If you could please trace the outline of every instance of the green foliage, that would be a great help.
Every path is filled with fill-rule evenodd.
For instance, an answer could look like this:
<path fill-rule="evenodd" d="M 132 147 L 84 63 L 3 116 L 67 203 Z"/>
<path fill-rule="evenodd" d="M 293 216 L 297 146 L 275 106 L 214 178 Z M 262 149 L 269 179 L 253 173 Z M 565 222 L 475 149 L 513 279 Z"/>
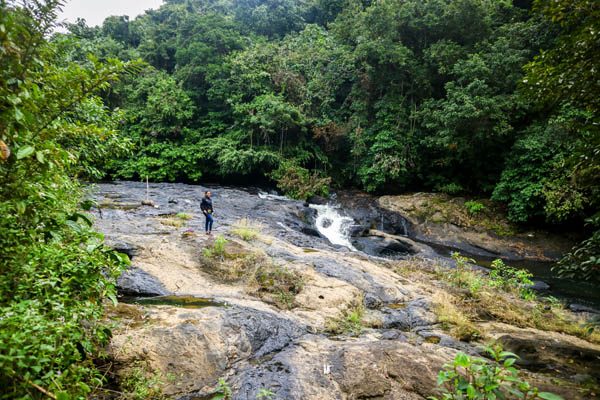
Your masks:
<path fill-rule="evenodd" d="M 362 332 L 363 328 L 364 304 L 361 298 L 354 301 L 349 308 L 343 311 L 339 317 L 329 318 L 325 324 L 325 331 L 334 334 L 345 334 L 358 335 Z"/>
<path fill-rule="evenodd" d="M 192 219 L 192 215 L 182 212 L 180 212 L 175 215 L 175 217 L 185 221 Z"/>
<path fill-rule="evenodd" d="M 553 169 L 545 185 L 544 194 L 546 199 L 545 212 L 551 219 L 563 221 L 574 216 L 594 217 L 600 203 L 600 135 L 599 120 L 600 104 L 597 94 L 600 89 L 599 71 L 594 66 L 600 63 L 599 39 L 600 35 L 600 10 L 594 0 L 559 0 L 551 2 L 535 0 L 534 10 L 553 23 L 559 31 L 556 41 L 525 66 L 527 75 L 523 81 L 523 89 L 526 94 L 536 99 L 539 105 L 552 109 L 570 107 L 578 111 L 569 113 L 563 118 L 562 123 L 572 134 L 563 142 L 566 150 L 554 160 Z M 598 280 L 598 236 L 594 234 L 564 259 L 559 268 L 567 276 L 578 277 L 585 276 L 589 279 Z"/>
<path fill-rule="evenodd" d="M 438 376 L 438 386 L 442 387 L 442 398 L 429 397 L 433 400 L 461 400 L 465 399 L 482 400 L 511 398 L 532 399 L 559 400 L 563 398 L 550 392 L 541 392 L 519 376 L 519 372 L 514 365 L 518 358 L 515 354 L 502 350 L 500 346 L 486 347 L 486 351 L 493 360 L 492 362 L 476 357 L 472 357 L 463 353 L 458 353 L 452 364 L 446 364 Z"/>
<path fill-rule="evenodd" d="M 592 235 L 574 248 L 553 268 L 553 271 L 558 273 L 559 276 L 572 279 L 580 279 L 585 281 L 600 282 L 600 228 L 600 215 L 595 216 L 587 221 L 595 230 Z"/>
<path fill-rule="evenodd" d="M 277 182 L 277 187 L 287 195 L 292 198 L 305 200 L 315 195 L 328 197 L 329 193 L 329 185 L 332 178 L 324 177 L 316 172 L 311 174 L 310 171 L 292 162 L 282 162 L 279 168 L 271 173 L 271 177 Z"/>
<path fill-rule="evenodd" d="M 467 288 L 472 296 L 476 296 L 484 285 L 485 284 L 483 274 L 473 269 L 471 265 L 475 264 L 475 260 L 466 257 L 457 252 L 452 252 L 451 257 L 456 263 L 455 267 L 446 273 L 444 274 L 446 279 L 454 285 L 460 288 Z"/>
<path fill-rule="evenodd" d="M 525 299 L 530 300 L 535 298 L 535 294 L 532 289 L 529 288 L 533 283 L 532 279 L 534 275 L 523 269 L 516 269 L 505 265 L 503 261 L 499 259 L 495 259 L 491 265 L 492 269 L 489 275 L 491 285 L 502 289 L 506 291 L 510 291 L 517 290 L 522 298 Z"/>
<path fill-rule="evenodd" d="M 3 151 L 0 163 L 0 246 L 4 251 L 0 268 L 0 398 L 39 398 L 47 393 L 62 399 L 86 397 L 91 391 L 91 387 L 101 385 L 102 377 L 92 364 L 100 347 L 109 342 L 110 330 L 98 322 L 103 314 L 102 300 L 109 298 L 116 302 L 114 280 L 129 259 L 104 247 L 102 236 L 91 229 L 91 218 L 80 209 L 81 188 L 73 176 L 101 177 L 100 167 L 121 144 L 116 137 L 114 121 L 96 96 L 127 70 L 135 71 L 135 66 L 112 60 L 102 63 L 91 57 L 85 65 L 69 62 L 46 37 L 53 28 L 60 1 L 24 1 L 20 7 L 0 1 L 0 139 Z"/>
<path fill-rule="evenodd" d="M 487 287 L 501 290 L 506 292 L 515 293 L 525 300 L 531 300 L 535 299 L 535 294 L 530 287 L 533 283 L 531 279 L 534 276 L 526 270 L 513 268 L 504 264 L 502 260 L 498 259 L 494 260 L 491 265 L 492 269 L 487 277 L 483 272 L 475 270 L 472 266 L 476 261 L 466 257 L 457 252 L 452 252 L 452 258 L 456 261 L 456 266 L 449 270 L 438 270 L 438 274 L 454 286 L 461 288 L 467 289 L 472 297 L 479 297 L 481 290 Z"/>
<path fill-rule="evenodd" d="M 465 206 L 467 210 L 470 215 L 474 216 L 480 213 L 485 210 L 485 205 L 479 202 L 475 201 L 465 201 Z"/>
<path fill-rule="evenodd" d="M 559 0 L 551 2 L 536 0 L 534 4 L 534 10 L 561 27 L 560 33 L 553 47 L 544 51 L 526 66 L 527 76 L 524 82 L 529 90 L 542 102 L 573 101 L 597 111 L 600 107 L 600 101 L 597 94 L 600 90 L 598 79 L 598 70 L 589 67 L 600 64 L 600 55 L 598 51 L 598 39 L 600 35 L 600 11 L 595 0 Z"/>
<path fill-rule="evenodd" d="M 216 389 L 215 392 L 211 398 L 211 400 L 230 400 L 232 397 L 232 392 L 231 388 L 224 378 L 220 378 Z"/>
<path fill-rule="evenodd" d="M 203 255 L 208 258 L 224 259 L 227 253 L 226 250 L 226 246 L 228 242 L 222 235 L 218 235 L 215 239 L 211 246 L 203 249 Z"/>
<path fill-rule="evenodd" d="M 437 191 L 451 195 L 456 195 L 462 192 L 464 192 L 465 189 L 459 184 L 452 182 L 451 183 L 447 183 L 435 186 L 434 189 Z"/>
<path fill-rule="evenodd" d="M 257 394 L 256 399 L 259 400 L 263 399 L 267 400 L 271 400 L 275 398 L 275 394 L 272 390 L 264 388 L 261 388 Z"/>
<path fill-rule="evenodd" d="M 123 400 L 143 400 L 151 398 L 159 400 L 167 398 L 162 393 L 162 388 L 163 382 L 160 375 L 150 371 L 147 363 L 140 361 L 135 361 L 121 381 L 120 384 L 120 388 L 124 393 Z"/>

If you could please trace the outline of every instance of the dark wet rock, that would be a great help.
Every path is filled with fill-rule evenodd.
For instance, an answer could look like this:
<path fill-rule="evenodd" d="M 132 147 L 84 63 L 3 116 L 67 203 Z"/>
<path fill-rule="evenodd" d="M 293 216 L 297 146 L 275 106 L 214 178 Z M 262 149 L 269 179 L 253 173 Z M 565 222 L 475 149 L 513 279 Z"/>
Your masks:
<path fill-rule="evenodd" d="M 538 280 L 534 280 L 532 285 L 529 286 L 530 289 L 537 291 L 546 291 L 550 289 L 550 285 L 545 282 Z"/>
<path fill-rule="evenodd" d="M 371 255 L 385 257 L 399 257 L 414 254 L 416 250 L 404 242 L 391 239 L 374 236 L 367 236 L 354 239 L 352 243 L 357 249 Z"/>
<path fill-rule="evenodd" d="M 364 236 L 352 239 L 352 244 L 359 250 L 371 255 L 389 258 L 402 258 L 406 256 L 418 254 L 422 256 L 434 256 L 437 254 L 429 246 L 416 242 L 409 238 L 404 236 L 390 234 L 377 230 L 369 230 L 364 233 Z"/>
<path fill-rule="evenodd" d="M 323 205 L 325 205 L 330 201 L 326 198 L 321 196 L 315 195 L 309 198 L 307 202 L 310 204 Z"/>
<path fill-rule="evenodd" d="M 323 218 L 322 225 L 323 228 L 328 228 L 332 225 L 333 221 L 331 219 L 327 218 Z"/>
<path fill-rule="evenodd" d="M 595 308 L 580 304 L 579 304 L 574 303 L 569 305 L 569 309 L 574 312 L 581 313 L 600 314 L 600 310 L 599 310 Z"/>
<path fill-rule="evenodd" d="M 382 305 L 383 303 L 380 298 L 377 297 L 370 293 L 369 293 L 364 296 L 364 306 L 368 309 L 379 309 Z"/>
<path fill-rule="evenodd" d="M 161 296 L 170 294 L 163 285 L 155 277 L 141 269 L 134 267 L 129 267 L 117 280 L 117 290 L 120 296 Z"/>
<path fill-rule="evenodd" d="M 237 330 L 242 329 L 245 333 L 245 337 L 251 347 L 252 357 L 258 358 L 273 352 L 279 351 L 290 344 L 293 340 L 301 336 L 307 330 L 306 326 L 299 325 L 287 319 L 276 316 L 278 315 L 245 308 L 235 308 L 227 311 L 227 318 L 224 326 L 225 328 Z"/>
<path fill-rule="evenodd" d="M 312 227 L 308 226 L 303 226 L 300 228 L 300 232 L 307 235 L 317 237 L 321 237 L 321 235 L 318 230 Z"/>
<path fill-rule="evenodd" d="M 404 333 L 402 331 L 394 329 L 390 329 L 383 332 L 381 336 L 382 340 L 395 340 L 403 342 L 406 342 L 408 339 Z"/>
<path fill-rule="evenodd" d="M 173 198 L 169 198 L 168 201 L 168 203 L 173 204 L 178 204 L 179 202 L 178 200 Z"/>
<path fill-rule="evenodd" d="M 588 344 L 584 347 L 575 343 L 558 340 L 554 337 L 543 337 L 512 333 L 500 336 L 497 340 L 508 350 L 513 352 L 519 356 L 517 364 L 532 371 L 561 371 L 566 375 L 570 375 L 576 373 L 583 373 L 593 375 L 596 379 L 600 379 L 600 349 L 594 348 Z"/>
<path fill-rule="evenodd" d="M 383 318 L 383 328 L 388 329 L 398 329 L 402 331 L 409 331 L 417 328 L 428 327 L 436 323 L 437 319 L 435 315 L 431 310 L 431 305 L 427 299 L 417 299 L 410 302 L 403 308 L 395 308 L 386 307 L 382 308 Z"/>
<path fill-rule="evenodd" d="M 368 232 L 370 228 L 369 226 L 358 224 L 354 224 L 348 227 L 349 236 L 353 238 L 357 237 L 362 236 Z"/>
<path fill-rule="evenodd" d="M 425 342 L 430 343 L 438 344 L 440 346 L 449 348 L 464 352 L 465 353 L 473 355 L 480 355 L 476 348 L 468 343 L 460 341 L 440 331 L 435 331 L 427 329 L 421 329 L 418 333 L 419 336 L 423 338 Z"/>

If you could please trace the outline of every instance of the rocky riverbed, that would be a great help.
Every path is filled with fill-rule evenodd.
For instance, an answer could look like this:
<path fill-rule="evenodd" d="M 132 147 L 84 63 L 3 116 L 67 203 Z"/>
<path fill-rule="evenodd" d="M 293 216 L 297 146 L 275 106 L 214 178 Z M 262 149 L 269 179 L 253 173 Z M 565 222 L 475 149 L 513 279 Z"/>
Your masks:
<path fill-rule="evenodd" d="M 416 226 L 396 207 L 387 207 L 388 201 L 368 202 L 362 208 L 353 195 L 345 214 L 356 214 L 345 224 L 353 250 L 330 241 L 318 231 L 334 222 L 318 218 L 323 210 L 251 189 L 212 187 L 215 209 L 215 236 L 205 236 L 199 201 L 206 187 L 178 184 L 149 184 L 120 182 L 98 185 L 92 190 L 99 205 L 94 211 L 97 229 L 105 234 L 108 245 L 131 256 L 132 266 L 118 281 L 123 303 L 109 309 L 109 314 L 118 324 L 108 351 L 114 361 L 114 377 L 117 385 L 142 364 L 146 373 L 160 375 L 164 394 L 177 399 L 208 399 L 222 376 L 232 386 L 234 399 L 255 399 L 261 389 L 271 390 L 277 399 L 423 399 L 435 393 L 437 372 L 460 351 L 480 355 L 481 344 L 496 339 L 523 355 L 524 375 L 542 389 L 562 394 L 566 399 L 589 399 L 600 376 L 600 345 L 566 334 L 485 321 L 480 338 L 466 342 L 454 338 L 443 327 L 435 310 L 436 286 L 402 273 L 395 260 L 414 265 L 445 262 L 428 246 L 404 236 L 409 226 Z M 243 219 L 250 220 L 259 234 L 246 240 L 233 233 Z M 217 235 L 226 237 L 225 256 L 212 258 L 203 250 L 214 249 Z M 286 276 L 286 293 L 269 289 L 269 283 Z M 151 304 L 136 304 L 135 296 L 166 296 Z M 358 323 L 351 315 L 360 314 Z"/>

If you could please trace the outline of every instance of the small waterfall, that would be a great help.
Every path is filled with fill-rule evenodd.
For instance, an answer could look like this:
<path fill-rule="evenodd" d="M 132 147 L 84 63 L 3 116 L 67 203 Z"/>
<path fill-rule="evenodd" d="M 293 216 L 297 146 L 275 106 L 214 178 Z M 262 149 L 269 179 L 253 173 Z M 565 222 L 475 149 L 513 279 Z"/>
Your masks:
<path fill-rule="evenodd" d="M 310 207 L 317 210 L 316 229 L 333 244 L 344 246 L 352 250 L 356 250 L 352 245 L 350 241 L 350 227 L 354 224 L 354 220 L 352 218 L 340 215 L 339 209 L 329 204 L 327 205 L 317 205 L 311 204 Z"/>
<path fill-rule="evenodd" d="M 402 235 L 405 236 L 409 236 L 408 227 L 407 222 L 405 218 L 401 218 L 401 223 L 403 231 Z"/>

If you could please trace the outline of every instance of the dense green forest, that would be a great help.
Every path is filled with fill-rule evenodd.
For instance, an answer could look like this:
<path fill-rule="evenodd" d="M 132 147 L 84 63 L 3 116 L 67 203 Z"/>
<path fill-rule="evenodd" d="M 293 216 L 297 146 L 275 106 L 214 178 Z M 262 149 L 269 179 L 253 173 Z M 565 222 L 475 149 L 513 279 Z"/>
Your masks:
<path fill-rule="evenodd" d="M 96 322 L 102 314 L 102 299 L 115 294 L 111 280 L 125 260 L 105 247 L 82 210 L 80 180 L 149 178 L 156 181 L 272 182 L 296 198 L 327 193 L 328 188 L 357 188 L 378 194 L 421 190 L 490 198 L 506 205 L 510 219 L 519 223 L 566 225 L 587 231 L 587 239 L 561 262 L 564 275 L 598 279 L 600 252 L 600 74 L 600 5 L 594 0 L 525 1 L 489 0 L 171 0 L 133 20 L 119 16 L 107 18 L 101 27 L 88 27 L 83 20 L 68 25 L 68 34 L 53 33 L 61 0 L 0 1 L 0 244 L 4 250 L 0 267 L 0 398 L 42 397 L 46 391 L 84 395 L 102 381 L 90 357 L 108 338 L 108 330 Z"/>
<path fill-rule="evenodd" d="M 340 188 L 353 187 L 380 194 L 420 190 L 489 197 L 506 205 L 510 219 L 519 223 L 566 225 L 593 232 L 599 223 L 600 137 L 598 128 L 599 7 L 594 1 L 545 2 L 478 0 L 295 1 L 291 0 L 213 1 L 167 0 L 163 6 L 133 20 L 118 16 L 107 18 L 101 27 L 90 28 L 81 20 L 69 26 L 70 34 L 53 38 L 57 46 L 62 46 L 71 61 L 85 64 L 90 53 L 98 60 L 143 60 L 146 65 L 140 74 L 121 81 L 102 94 L 106 107 L 123 113 L 119 128 L 123 141 L 131 141 L 132 153 L 98 168 L 112 178 L 182 181 L 275 181 L 281 189 L 297 198 L 326 193 L 329 185 Z M 588 272 L 596 271 L 599 234 L 570 262 L 589 261 Z"/>

